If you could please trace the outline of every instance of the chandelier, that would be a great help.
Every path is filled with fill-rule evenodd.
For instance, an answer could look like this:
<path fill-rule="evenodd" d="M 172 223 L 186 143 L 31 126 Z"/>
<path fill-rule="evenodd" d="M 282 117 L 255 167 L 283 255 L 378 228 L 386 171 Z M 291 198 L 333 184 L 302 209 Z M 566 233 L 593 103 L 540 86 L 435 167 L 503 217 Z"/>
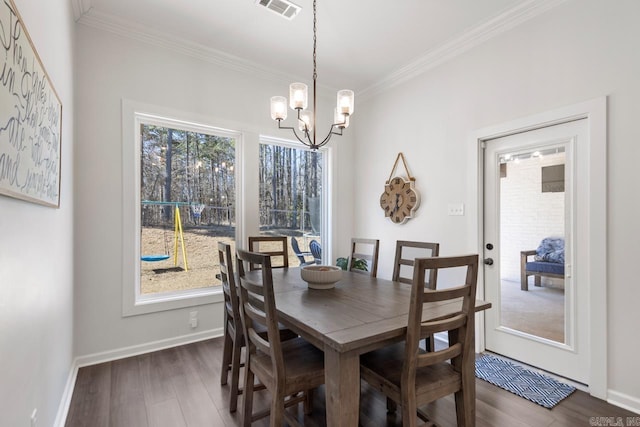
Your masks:
<path fill-rule="evenodd" d="M 317 102 L 316 91 L 317 69 L 316 56 L 317 34 L 316 0 L 313 0 L 313 111 L 307 110 L 308 102 L 308 89 L 306 84 L 297 82 L 290 85 L 289 92 L 289 106 L 297 112 L 298 129 L 301 133 L 300 135 L 295 127 L 282 126 L 282 121 L 287 118 L 287 99 L 283 96 L 275 96 L 271 98 L 271 119 L 278 121 L 278 129 L 291 129 L 297 140 L 312 150 L 316 150 L 327 144 L 333 135 L 342 135 L 343 129 L 349 126 L 349 119 L 354 109 L 354 92 L 350 90 L 341 90 L 337 92 L 337 105 L 335 109 L 333 122 L 326 137 L 321 141 L 317 143 L 316 134 L 316 106 Z"/>

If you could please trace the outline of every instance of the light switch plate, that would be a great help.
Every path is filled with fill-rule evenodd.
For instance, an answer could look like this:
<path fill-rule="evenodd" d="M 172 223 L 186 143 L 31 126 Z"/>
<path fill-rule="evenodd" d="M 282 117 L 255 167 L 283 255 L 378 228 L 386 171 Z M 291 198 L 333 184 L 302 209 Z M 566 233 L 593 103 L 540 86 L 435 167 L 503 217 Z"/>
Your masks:
<path fill-rule="evenodd" d="M 451 216 L 463 216 L 464 214 L 464 204 L 462 203 L 452 203 L 448 204 L 448 215 Z"/>

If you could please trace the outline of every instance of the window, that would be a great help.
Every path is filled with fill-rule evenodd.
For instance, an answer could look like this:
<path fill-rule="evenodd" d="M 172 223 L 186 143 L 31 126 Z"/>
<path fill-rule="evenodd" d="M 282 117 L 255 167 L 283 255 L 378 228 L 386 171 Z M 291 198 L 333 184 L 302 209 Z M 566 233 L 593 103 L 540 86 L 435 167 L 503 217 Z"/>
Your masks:
<path fill-rule="evenodd" d="M 217 242 L 221 240 L 234 244 L 236 231 L 236 201 L 239 196 L 236 187 L 237 160 L 235 155 L 241 134 L 205 125 L 136 111 L 135 105 L 125 103 L 122 122 L 131 124 L 132 128 L 124 130 L 125 149 L 123 158 L 125 203 L 124 228 L 124 289 L 123 313 L 129 315 L 202 304 L 222 300 L 217 255 Z"/>
<path fill-rule="evenodd" d="M 327 150 L 310 151 L 297 145 L 289 145 L 281 142 L 262 138 L 259 154 L 259 199 L 260 235 L 289 236 L 289 266 L 299 266 L 302 260 L 293 249 L 290 239 L 295 238 L 300 252 L 304 254 L 305 261 L 313 261 L 309 245 L 314 240 L 320 244 L 325 241 L 326 217 Z"/>

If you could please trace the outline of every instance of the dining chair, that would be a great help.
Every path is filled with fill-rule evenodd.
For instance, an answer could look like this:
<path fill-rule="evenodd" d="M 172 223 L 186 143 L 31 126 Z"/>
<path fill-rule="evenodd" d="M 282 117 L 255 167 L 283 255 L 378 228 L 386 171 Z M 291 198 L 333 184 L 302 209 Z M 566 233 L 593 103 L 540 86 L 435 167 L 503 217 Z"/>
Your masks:
<path fill-rule="evenodd" d="M 391 280 L 409 284 L 413 283 L 413 270 L 415 258 L 432 257 L 437 257 L 439 254 L 439 243 L 411 241 L 407 241 L 397 240 L 396 245 L 394 267 Z M 429 273 L 429 278 L 425 286 L 427 289 L 436 289 L 437 277 L 437 270 L 431 270 Z M 406 266 L 410 268 L 402 268 Z"/>
<path fill-rule="evenodd" d="M 428 417 L 416 408 L 454 392 L 458 426 L 468 427 L 475 425 L 475 404 L 474 311 L 478 266 L 478 255 L 423 258 L 415 260 L 407 329 L 405 341 L 361 355 L 361 378 L 401 406 L 403 426 L 416 426 L 416 415 L 426 421 Z M 425 287 L 426 270 L 463 269 L 464 281 L 461 285 L 444 289 L 433 290 Z M 449 301 L 459 303 L 459 310 L 447 317 L 423 322 L 422 317 L 424 303 Z M 438 351 L 426 352 L 419 348 L 419 341 L 427 335 L 447 331 L 449 336 L 449 346 Z"/>
<path fill-rule="evenodd" d="M 231 384 L 229 408 L 230 412 L 236 411 L 237 407 L 237 398 L 240 393 L 239 386 L 239 372 L 241 365 L 240 361 L 241 349 L 244 344 L 244 337 L 240 321 L 239 301 L 233 271 L 231 246 L 223 242 L 218 242 L 218 249 L 220 272 L 225 305 L 224 316 L 224 335 L 222 365 L 221 375 L 220 380 L 222 385 L 226 385 L 228 380 L 229 372 L 231 372 Z"/>
<path fill-rule="evenodd" d="M 220 270 L 220 276 L 224 298 L 224 336 L 221 374 L 220 379 L 221 385 L 226 385 L 231 374 L 229 411 L 234 413 L 237 409 L 238 396 L 244 391 L 239 386 L 239 379 L 240 369 L 243 365 L 240 360 L 242 349 L 245 345 L 244 333 L 242 325 L 240 312 L 239 297 L 233 270 L 231 245 L 223 242 L 218 242 L 218 250 Z M 279 333 L 282 340 L 296 338 L 297 334 L 279 325 Z M 266 329 L 258 328 L 260 334 L 265 335 Z"/>
<path fill-rule="evenodd" d="M 351 254 L 348 261 L 348 270 L 353 272 L 369 274 L 372 277 L 377 277 L 377 270 L 379 251 L 379 239 L 351 238 Z M 364 270 L 356 268 L 357 260 L 364 260 L 367 265 L 367 270 Z"/>
<path fill-rule="evenodd" d="M 245 335 L 248 339 L 245 357 L 245 374 L 243 408 L 243 426 L 250 426 L 253 421 L 270 415 L 270 426 L 281 426 L 283 421 L 295 426 L 300 425 L 293 415 L 286 411 L 285 407 L 304 402 L 305 413 L 310 413 L 313 390 L 324 383 L 324 353 L 302 338 L 298 337 L 287 341 L 282 341 L 278 332 L 278 319 L 273 284 L 271 259 L 268 255 L 241 250 L 237 250 L 237 273 L 240 293 L 241 315 Z M 270 410 L 253 414 L 253 397 L 255 376 L 272 394 Z M 258 265 L 260 271 L 247 274 L 245 268 L 245 263 Z M 266 335 L 261 335 L 256 328 L 258 324 L 267 330 Z"/>
<path fill-rule="evenodd" d="M 392 280 L 410 284 L 413 282 L 413 270 L 415 258 L 430 257 L 437 257 L 439 254 L 439 243 L 397 240 L 396 247 L 394 265 Z M 436 289 L 437 283 L 437 270 L 429 270 L 428 282 L 425 283 L 425 287 L 432 290 Z M 435 338 L 433 334 L 425 338 L 425 346 L 426 350 L 431 351 L 435 348 Z"/>
<path fill-rule="evenodd" d="M 268 255 L 272 257 L 272 268 L 288 268 L 289 264 L 288 251 L 288 244 L 286 236 L 249 236 L 248 241 L 249 245 L 248 250 L 252 252 L 260 253 Z M 250 270 L 254 270 L 258 267 L 250 264 L 249 267 Z M 273 261 L 278 261 L 277 265 L 273 265 Z"/>
<path fill-rule="evenodd" d="M 321 264 L 322 262 L 322 249 L 320 243 L 315 240 L 311 240 L 309 244 L 309 247 L 312 254 L 314 258 L 316 264 Z"/>
<path fill-rule="evenodd" d="M 300 262 L 300 266 L 315 264 L 315 259 L 311 260 L 307 260 L 305 257 L 309 256 L 313 256 L 312 252 L 302 252 L 300 249 L 299 244 L 296 238 L 295 237 L 291 237 L 291 245 L 294 252 Z"/>

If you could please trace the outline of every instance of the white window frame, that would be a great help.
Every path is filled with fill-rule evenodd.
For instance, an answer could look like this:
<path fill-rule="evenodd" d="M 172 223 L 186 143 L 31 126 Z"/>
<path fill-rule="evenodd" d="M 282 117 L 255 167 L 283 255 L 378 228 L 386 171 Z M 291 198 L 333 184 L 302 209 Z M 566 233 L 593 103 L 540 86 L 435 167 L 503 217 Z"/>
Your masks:
<path fill-rule="evenodd" d="M 322 183 L 323 189 L 321 197 L 322 201 L 321 218 L 321 231 L 320 235 L 322 244 L 322 260 L 323 264 L 330 264 L 333 258 L 332 249 L 332 245 L 328 244 L 331 240 L 333 219 L 330 215 L 330 204 L 332 189 L 330 185 L 333 172 L 331 167 L 332 163 L 332 148 L 329 146 L 325 146 L 317 150 L 322 154 L 322 164 L 323 172 Z M 283 139 L 260 135 L 259 144 L 279 145 L 287 148 L 300 149 L 305 150 L 306 147 L 296 141 Z"/>
<path fill-rule="evenodd" d="M 122 281 L 123 303 L 122 309 L 123 317 L 220 302 L 224 300 L 221 287 L 210 287 L 146 295 L 140 293 L 140 177 L 140 128 L 142 123 L 176 128 L 194 132 L 212 134 L 236 139 L 236 165 L 235 169 L 236 187 L 236 212 L 240 212 L 243 198 L 242 189 L 242 151 L 243 141 L 241 132 L 213 126 L 200 118 L 194 118 L 188 114 L 154 106 L 123 100 L 122 105 L 122 139 L 123 143 L 122 158 L 123 195 L 122 208 Z M 241 235 L 241 226 L 236 215 L 236 236 Z"/>

